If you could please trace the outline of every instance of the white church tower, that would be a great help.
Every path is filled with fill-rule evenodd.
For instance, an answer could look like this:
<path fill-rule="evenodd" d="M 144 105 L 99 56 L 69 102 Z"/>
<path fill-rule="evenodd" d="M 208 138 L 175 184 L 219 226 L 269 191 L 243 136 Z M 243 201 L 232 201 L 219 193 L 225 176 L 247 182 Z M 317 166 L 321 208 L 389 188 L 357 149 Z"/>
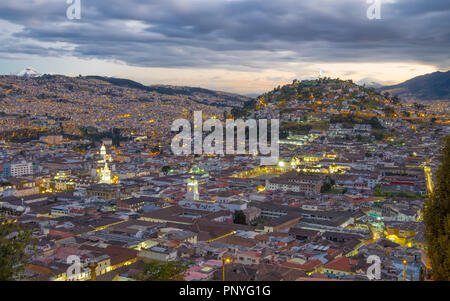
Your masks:
<path fill-rule="evenodd" d="M 106 148 L 104 144 L 102 144 L 100 151 L 100 156 L 101 158 L 98 162 L 99 165 L 103 165 L 97 170 L 97 174 L 99 177 L 99 183 L 108 184 L 112 184 L 112 176 L 111 171 L 108 165 L 108 161 L 111 161 L 111 159 L 106 152 Z"/>
<path fill-rule="evenodd" d="M 188 180 L 187 187 L 187 191 L 185 196 L 186 200 L 193 201 L 199 201 L 198 182 L 193 175 L 192 177 Z"/>

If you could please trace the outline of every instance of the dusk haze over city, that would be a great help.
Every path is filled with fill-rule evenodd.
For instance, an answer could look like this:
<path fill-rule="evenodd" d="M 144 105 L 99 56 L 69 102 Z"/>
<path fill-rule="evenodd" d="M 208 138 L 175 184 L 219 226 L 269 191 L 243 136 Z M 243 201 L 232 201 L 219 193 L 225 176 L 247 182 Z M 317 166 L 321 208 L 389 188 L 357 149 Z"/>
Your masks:
<path fill-rule="evenodd" d="M 402 298 L 416 290 L 434 291 L 450 279 L 450 1 L 441 0 L 16 0 L 0 1 L 0 283 L 4 292 L 13 287 L 34 296 L 33 292 L 56 289 L 61 280 L 87 284 L 85 289 L 60 288 L 59 297 L 71 291 L 82 298 L 105 290 L 148 294 L 149 289 L 176 299 L 265 298 L 323 293 L 348 292 L 358 287 L 388 296 L 387 285 Z M 121 281 L 121 285 L 99 288 L 99 282 Z"/>

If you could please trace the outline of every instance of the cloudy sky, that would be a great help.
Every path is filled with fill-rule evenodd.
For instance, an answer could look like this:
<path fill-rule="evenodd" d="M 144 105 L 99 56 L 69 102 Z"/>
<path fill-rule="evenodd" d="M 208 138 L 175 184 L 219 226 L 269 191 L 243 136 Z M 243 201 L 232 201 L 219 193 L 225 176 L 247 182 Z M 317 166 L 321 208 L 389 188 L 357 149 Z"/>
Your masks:
<path fill-rule="evenodd" d="M 198 86 L 246 94 L 262 92 L 297 78 L 302 79 L 317 77 L 320 68 L 324 76 L 379 82 L 386 84 L 400 82 L 415 76 L 439 70 L 444 71 L 450 69 L 450 0 L 381 0 L 381 19 L 368 19 L 367 11 L 373 0 L 81 0 L 81 19 L 67 19 L 66 12 L 70 5 L 64 0 L 1 0 L 0 5 L 0 74 L 16 73 L 26 67 L 33 67 L 41 73 L 54 73 L 70 75 L 91 74 L 130 78 L 146 84 L 168 84 Z"/>

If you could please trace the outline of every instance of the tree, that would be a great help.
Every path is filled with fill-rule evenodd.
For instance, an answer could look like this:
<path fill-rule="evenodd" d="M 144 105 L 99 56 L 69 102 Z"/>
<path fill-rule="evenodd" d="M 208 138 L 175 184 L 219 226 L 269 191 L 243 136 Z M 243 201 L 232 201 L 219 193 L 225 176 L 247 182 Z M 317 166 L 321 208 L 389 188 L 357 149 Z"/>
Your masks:
<path fill-rule="evenodd" d="M 151 147 L 151 152 L 154 153 L 159 153 L 161 152 L 161 148 L 157 145 L 155 145 Z"/>
<path fill-rule="evenodd" d="M 369 124 L 373 127 L 372 128 L 380 130 L 380 129 L 384 129 L 383 125 L 380 122 L 378 118 L 374 116 L 375 117 L 373 117 L 369 120 Z"/>
<path fill-rule="evenodd" d="M 389 117 L 393 117 L 395 115 L 395 111 L 393 107 L 387 106 L 383 108 L 383 110 L 386 116 Z"/>
<path fill-rule="evenodd" d="M 164 262 L 155 261 L 151 261 L 144 264 L 144 271 L 137 275 L 135 279 L 142 281 L 184 281 L 184 273 L 187 268 L 183 263 L 174 261 Z"/>
<path fill-rule="evenodd" d="M 400 100 L 398 96 L 394 96 L 392 100 L 394 102 L 392 103 L 396 105 L 400 103 Z"/>
<path fill-rule="evenodd" d="M 239 224 L 246 225 L 246 218 L 245 214 L 242 210 L 238 210 L 234 212 L 234 216 L 233 221 L 235 224 Z"/>
<path fill-rule="evenodd" d="M 376 186 L 374 188 L 374 195 L 379 196 L 382 194 L 381 189 L 381 184 L 376 184 Z"/>
<path fill-rule="evenodd" d="M 167 174 L 171 169 L 171 167 L 166 165 L 167 166 L 163 166 L 161 171 L 165 174 Z"/>
<path fill-rule="evenodd" d="M 32 237 L 32 232 L 22 225 L 15 223 L 11 223 L 0 217 L 0 281 L 11 281 L 20 279 L 21 274 L 24 270 L 24 268 L 28 261 L 28 256 L 26 252 L 27 246 L 34 246 L 34 240 Z"/>
<path fill-rule="evenodd" d="M 450 136 L 445 137 L 445 145 L 443 149 L 441 163 L 436 175 L 436 184 L 435 189 L 426 202 L 424 212 L 424 219 L 426 227 L 425 236 L 427 242 L 428 254 L 431 262 L 432 270 L 432 279 L 440 281 L 450 281 L 450 208 L 449 204 L 450 196 Z"/>
<path fill-rule="evenodd" d="M 330 177 L 331 176 L 326 176 L 324 181 L 321 187 L 320 191 L 321 193 L 325 193 L 331 191 L 332 188 L 335 184 L 335 180 Z"/>

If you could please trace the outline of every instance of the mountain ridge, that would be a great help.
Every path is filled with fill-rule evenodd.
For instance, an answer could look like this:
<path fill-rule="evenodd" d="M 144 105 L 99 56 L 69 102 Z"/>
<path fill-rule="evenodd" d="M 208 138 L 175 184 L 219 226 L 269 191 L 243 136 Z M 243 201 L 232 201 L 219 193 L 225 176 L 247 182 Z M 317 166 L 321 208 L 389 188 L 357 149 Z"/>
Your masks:
<path fill-rule="evenodd" d="M 377 88 L 377 91 L 384 92 L 388 92 L 406 101 L 438 101 L 436 100 L 446 101 L 450 101 L 450 70 L 445 72 L 439 71 L 415 77 L 399 84 Z"/>
<path fill-rule="evenodd" d="M 96 75 L 78 76 L 72 77 L 64 75 L 52 74 L 44 74 L 38 78 L 46 79 L 50 79 L 53 77 L 62 76 L 74 79 L 80 78 L 90 80 L 99 80 L 119 87 L 126 88 L 137 89 L 149 92 L 170 96 L 180 96 L 185 97 L 200 104 L 222 107 L 240 107 L 247 101 L 251 100 L 252 98 L 244 95 L 222 91 L 213 90 L 204 88 L 185 86 L 163 85 L 145 85 L 134 80 L 114 77 L 109 77 Z M 214 99 L 217 101 L 212 101 L 209 99 Z"/>
<path fill-rule="evenodd" d="M 198 87 L 183 86 L 165 85 L 145 85 L 135 81 L 134 80 L 111 77 L 89 75 L 84 77 L 94 79 L 105 81 L 118 86 L 134 88 L 144 90 L 150 92 L 155 92 L 168 95 L 174 95 L 178 94 L 191 96 L 199 94 L 203 94 L 210 95 L 216 97 L 222 97 L 226 100 L 234 102 L 238 101 L 238 99 L 242 98 L 242 102 L 250 100 L 251 97 L 234 93 L 227 92 L 214 90 Z"/>

